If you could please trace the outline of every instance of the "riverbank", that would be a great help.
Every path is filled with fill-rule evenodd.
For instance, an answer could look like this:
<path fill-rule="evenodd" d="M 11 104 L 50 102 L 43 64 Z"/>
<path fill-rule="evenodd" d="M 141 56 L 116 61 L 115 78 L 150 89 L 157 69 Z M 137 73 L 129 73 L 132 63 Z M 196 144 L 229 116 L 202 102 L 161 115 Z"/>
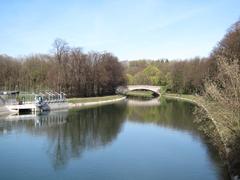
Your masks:
<path fill-rule="evenodd" d="M 79 98 L 73 98 L 67 99 L 68 105 L 69 103 L 69 108 L 73 108 L 89 106 L 101 105 L 105 104 L 109 104 L 120 101 L 126 99 L 126 97 L 125 96 L 117 95 L 112 95 L 114 96 L 109 96 L 95 97 Z"/>
<path fill-rule="evenodd" d="M 199 96 L 190 95 L 170 94 L 165 94 L 164 96 L 169 99 L 176 99 L 192 103 L 200 107 L 196 109 L 195 114 L 196 112 L 196 118 L 195 123 L 199 124 L 199 130 L 209 139 L 211 144 L 215 146 L 219 153 L 221 157 L 226 163 L 229 169 L 230 174 L 233 180 L 240 179 L 240 155 L 239 140 L 237 134 L 232 131 L 231 127 L 233 124 L 227 119 L 225 115 L 226 111 L 224 107 L 222 107 L 216 103 L 211 101 L 206 101 L 203 97 Z"/>
<path fill-rule="evenodd" d="M 111 96 L 94 97 L 80 98 L 73 98 L 67 99 L 67 103 L 54 103 L 50 104 L 50 107 L 54 109 L 54 110 L 59 109 L 63 109 L 74 108 L 83 107 L 94 106 L 98 105 L 109 104 L 113 103 L 126 99 L 126 97 L 125 96 L 117 95 L 113 95 Z M 0 106 L 0 116 L 3 116 L 11 114 L 11 112 L 4 106 Z"/>

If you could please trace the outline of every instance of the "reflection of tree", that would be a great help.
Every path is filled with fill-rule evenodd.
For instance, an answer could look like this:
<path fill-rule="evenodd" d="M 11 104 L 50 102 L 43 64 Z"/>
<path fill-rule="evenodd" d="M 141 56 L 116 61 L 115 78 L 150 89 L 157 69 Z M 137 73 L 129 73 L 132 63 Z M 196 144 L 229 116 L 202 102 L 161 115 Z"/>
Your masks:
<path fill-rule="evenodd" d="M 120 104 L 108 105 L 89 109 L 75 110 L 71 110 L 68 112 L 50 112 L 50 114 L 42 115 L 27 120 L 7 121 L 0 121 L 0 129 L 19 131 L 24 131 L 34 135 L 42 135 L 46 136 L 49 144 L 48 145 L 47 153 L 55 169 L 63 168 L 72 158 L 79 158 L 85 150 L 100 148 L 110 143 L 114 140 L 121 129 L 122 124 L 126 117 L 127 112 L 129 121 L 136 121 L 142 123 L 154 123 L 158 125 L 185 131 L 190 132 L 195 135 L 195 130 L 193 122 L 193 116 L 192 111 L 194 106 L 188 103 L 171 100 L 161 101 L 161 105 L 145 106 L 127 106 L 124 104 Z M 219 163 L 215 151 L 209 150 L 214 163 Z"/>
<path fill-rule="evenodd" d="M 154 123 L 162 127 L 173 128 L 179 131 L 184 131 L 190 133 L 193 138 L 197 137 L 197 139 L 201 139 L 208 147 L 207 152 L 212 163 L 215 164 L 215 167 L 218 167 L 221 174 L 219 177 L 225 177 L 221 179 L 228 179 L 228 174 L 224 166 L 220 167 L 219 165 L 220 159 L 216 150 L 209 142 L 208 139 L 204 138 L 197 130 L 198 126 L 194 122 L 194 116 L 193 112 L 195 108 L 194 109 L 194 105 L 190 104 L 191 103 L 176 100 L 172 100 L 162 99 L 160 105 L 156 106 L 128 106 L 128 117 L 129 121 L 132 121 L 142 123 Z M 239 150 L 238 153 L 239 155 Z M 237 157 L 239 156 L 234 156 Z"/>
<path fill-rule="evenodd" d="M 112 142 L 117 135 L 121 129 L 121 125 L 125 119 L 126 113 L 126 106 L 123 104 L 114 104 L 112 105 L 107 105 L 99 107 L 77 110 L 73 110 L 62 112 L 53 112 L 34 117 L 28 117 L 28 119 L 17 119 L 21 117 L 15 117 L 15 121 L 0 121 L 0 130 L 5 129 L 9 131 L 13 130 L 20 131 L 25 131 L 31 134 L 38 135 L 47 135 L 49 142 L 49 146 L 47 152 L 52 162 L 55 169 L 61 168 L 72 158 L 79 157 L 85 150 L 90 149 L 94 149 L 105 146 L 107 144 Z"/>
<path fill-rule="evenodd" d="M 132 106 L 128 107 L 128 113 L 129 119 L 132 121 L 145 122 L 152 122 L 160 125 L 163 126 L 174 128 L 181 130 L 190 130 L 192 131 L 194 129 L 193 118 L 194 120 L 193 113 L 194 106 L 189 103 L 181 102 L 182 101 L 168 100 L 162 100 L 160 106 L 147 106 L 143 107 L 139 106 Z"/>
<path fill-rule="evenodd" d="M 105 145 L 111 142 L 116 137 L 120 130 L 122 123 L 125 118 L 125 106 L 120 105 L 116 104 L 116 105 L 105 106 L 88 109 L 76 110 L 70 110 L 67 119 L 67 123 L 57 128 L 50 128 L 48 131 L 48 136 L 50 140 L 50 146 L 48 152 L 53 162 L 54 168 L 59 168 L 65 165 L 69 159 L 74 157 L 78 157 L 87 149 L 94 149 Z"/>

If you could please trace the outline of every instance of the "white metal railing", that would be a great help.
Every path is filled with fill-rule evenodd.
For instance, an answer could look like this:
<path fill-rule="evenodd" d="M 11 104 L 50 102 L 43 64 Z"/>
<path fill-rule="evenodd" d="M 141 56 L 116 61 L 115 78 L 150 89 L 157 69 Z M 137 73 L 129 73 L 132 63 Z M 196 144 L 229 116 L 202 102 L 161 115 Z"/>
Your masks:
<path fill-rule="evenodd" d="M 50 103 L 61 103 L 66 102 L 65 95 L 63 92 L 58 93 L 56 92 L 46 92 L 42 93 L 38 94 L 40 95 L 34 94 L 24 94 L 26 93 L 21 94 L 18 96 L 11 96 L 6 95 L 5 97 L 1 97 L 0 95 L 0 104 L 1 106 L 1 101 L 3 105 L 17 105 L 32 104 L 36 104 L 38 101 L 37 97 L 41 97 L 41 99 L 43 102 Z M 20 99 L 21 100 L 17 101 L 17 97 L 19 97 L 20 95 Z M 2 101 L 1 100 L 2 98 Z"/>

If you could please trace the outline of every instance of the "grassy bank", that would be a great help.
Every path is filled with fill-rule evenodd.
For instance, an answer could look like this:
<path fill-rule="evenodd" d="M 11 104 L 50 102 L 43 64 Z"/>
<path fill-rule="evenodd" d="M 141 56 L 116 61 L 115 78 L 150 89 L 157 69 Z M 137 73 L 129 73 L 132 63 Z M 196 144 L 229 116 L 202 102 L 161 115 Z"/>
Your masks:
<path fill-rule="evenodd" d="M 150 98 L 154 97 L 152 92 L 150 91 L 129 91 L 127 94 L 127 96 L 136 97 Z"/>
<path fill-rule="evenodd" d="M 219 134 L 221 137 L 223 142 L 225 142 L 232 137 L 231 129 L 231 125 L 227 119 L 225 119 L 225 108 L 214 102 L 205 100 L 202 96 L 187 95 L 175 94 L 166 94 L 164 97 L 177 99 L 190 102 L 196 104 L 203 109 L 208 117 L 209 118 L 212 120 L 216 127 L 219 132 Z"/>
<path fill-rule="evenodd" d="M 235 176 L 240 174 L 240 146 L 239 131 L 236 131 L 236 126 L 235 122 L 230 119 L 228 115 L 229 113 L 226 108 L 213 101 L 209 101 L 200 96 L 189 95 L 173 94 L 165 94 L 164 96 L 167 98 L 177 99 L 190 102 L 198 105 L 199 108 L 196 111 L 196 121 L 199 125 L 199 129 L 208 137 L 209 137 L 211 142 L 217 149 L 222 158 L 226 160 L 231 176 Z"/>
<path fill-rule="evenodd" d="M 70 98 L 66 100 L 70 103 L 76 104 L 79 103 L 85 103 L 94 102 L 98 102 L 112 100 L 118 99 L 124 96 L 118 95 L 113 95 L 111 96 L 106 96 L 98 97 L 94 97 L 78 98 Z"/>

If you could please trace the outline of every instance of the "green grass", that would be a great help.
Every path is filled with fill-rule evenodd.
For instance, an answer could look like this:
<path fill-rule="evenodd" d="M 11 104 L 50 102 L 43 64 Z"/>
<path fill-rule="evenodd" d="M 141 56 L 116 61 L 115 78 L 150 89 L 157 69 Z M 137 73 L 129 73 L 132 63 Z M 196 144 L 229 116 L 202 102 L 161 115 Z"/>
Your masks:
<path fill-rule="evenodd" d="M 117 99 L 122 97 L 124 96 L 118 95 L 114 95 L 110 96 L 106 96 L 98 97 L 94 97 L 78 98 L 70 98 L 66 100 L 70 103 L 77 104 L 75 103 L 80 103 L 95 102 L 104 101 Z"/>
<path fill-rule="evenodd" d="M 167 93 L 162 96 L 163 98 L 165 97 L 169 99 L 178 99 L 178 100 L 190 102 L 195 104 L 204 106 L 204 107 L 206 106 L 208 102 L 204 99 L 204 97 L 198 95 L 184 94 L 183 94 Z"/>
<path fill-rule="evenodd" d="M 150 91 L 129 91 L 127 94 L 127 96 L 137 97 L 141 97 L 152 98 L 153 97 L 153 93 Z"/>
<path fill-rule="evenodd" d="M 169 98 L 172 98 L 170 97 L 175 98 L 183 98 L 194 101 L 199 100 L 199 98 L 197 98 L 201 96 L 198 96 L 197 96 L 185 94 L 179 94 L 171 93 L 167 93 L 163 95 Z"/>

